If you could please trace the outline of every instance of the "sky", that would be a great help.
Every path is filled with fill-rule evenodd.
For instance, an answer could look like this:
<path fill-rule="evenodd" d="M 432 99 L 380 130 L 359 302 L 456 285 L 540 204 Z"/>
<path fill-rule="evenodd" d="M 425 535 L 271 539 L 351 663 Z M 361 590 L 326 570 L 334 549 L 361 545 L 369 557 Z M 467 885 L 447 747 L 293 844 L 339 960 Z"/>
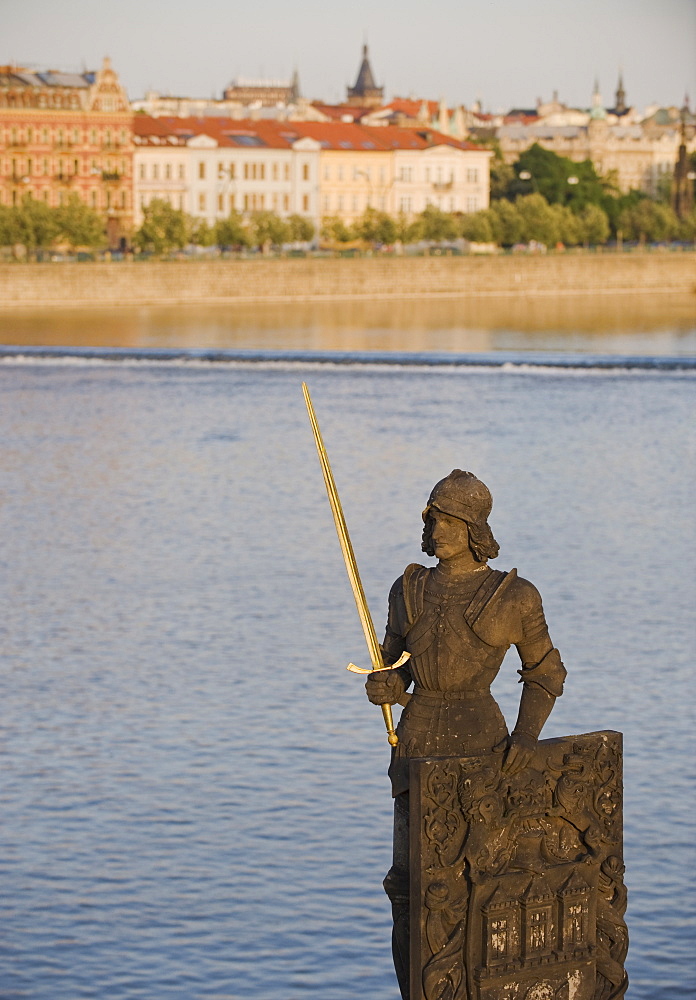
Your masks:
<path fill-rule="evenodd" d="M 367 39 L 377 83 L 385 86 L 387 96 L 444 97 L 451 106 L 481 100 L 486 111 L 501 111 L 514 107 L 533 107 L 538 97 L 548 101 L 556 90 L 560 100 L 572 106 L 589 107 L 595 78 L 607 107 L 612 105 L 619 69 L 623 71 L 628 103 L 642 109 L 651 103 L 681 105 L 686 91 L 696 105 L 696 0 L 476 0 L 348 0 L 195 0 L 0 0 L 0 62 L 67 70 L 94 69 L 109 55 L 131 99 L 142 97 L 147 89 L 181 96 L 218 97 L 234 76 L 287 79 L 297 67 L 304 96 L 339 102 L 357 75 L 363 42 Z"/>

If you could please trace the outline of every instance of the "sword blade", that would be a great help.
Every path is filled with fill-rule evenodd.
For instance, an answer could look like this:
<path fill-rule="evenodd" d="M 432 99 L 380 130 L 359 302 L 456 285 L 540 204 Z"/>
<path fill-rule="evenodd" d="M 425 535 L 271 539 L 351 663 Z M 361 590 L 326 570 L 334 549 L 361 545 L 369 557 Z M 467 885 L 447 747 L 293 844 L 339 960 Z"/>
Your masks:
<path fill-rule="evenodd" d="M 366 641 L 373 670 L 383 669 L 384 665 L 381 651 L 362 585 L 359 572 L 335 482 L 307 385 L 303 381 L 302 389 L 313 433 L 333 517 L 348 576 Z M 390 744 L 396 746 L 397 738 L 394 733 L 391 705 L 381 705 Z"/>

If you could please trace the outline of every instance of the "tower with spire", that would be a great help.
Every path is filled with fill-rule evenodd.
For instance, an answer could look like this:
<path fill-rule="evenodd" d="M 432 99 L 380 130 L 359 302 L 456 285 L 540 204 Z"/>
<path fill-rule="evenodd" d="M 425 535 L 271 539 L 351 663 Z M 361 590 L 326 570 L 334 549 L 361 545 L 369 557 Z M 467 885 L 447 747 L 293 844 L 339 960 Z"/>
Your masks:
<path fill-rule="evenodd" d="M 383 104 L 384 96 L 384 87 L 377 87 L 369 60 L 367 43 L 363 43 L 362 60 L 355 85 L 347 88 L 347 104 L 352 106 L 367 107 L 378 107 Z"/>

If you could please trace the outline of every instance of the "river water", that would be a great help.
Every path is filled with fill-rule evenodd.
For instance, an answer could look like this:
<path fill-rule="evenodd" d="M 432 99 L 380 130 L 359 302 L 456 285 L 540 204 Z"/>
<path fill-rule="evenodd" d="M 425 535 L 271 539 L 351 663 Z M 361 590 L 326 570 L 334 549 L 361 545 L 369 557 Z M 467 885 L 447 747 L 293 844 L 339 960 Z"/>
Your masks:
<path fill-rule="evenodd" d="M 693 466 L 693 368 L 594 368 L 586 345 L 584 370 L 575 364 L 483 366 L 262 362 L 5 356 L 0 363 L 3 573 L 0 872 L 0 997 L 4 1000 L 174 1000 L 397 999 L 389 951 L 389 909 L 380 882 L 390 863 L 388 751 L 380 715 L 344 664 L 367 658 L 329 512 L 299 386 L 304 378 L 312 390 L 374 616 L 383 623 L 389 586 L 408 562 L 420 560 L 420 513 L 432 484 L 455 467 L 470 468 L 489 484 L 495 500 L 491 523 L 501 546 L 499 568 L 515 566 L 542 591 L 551 632 L 569 670 L 566 692 L 556 705 L 544 736 L 617 728 L 625 734 L 625 819 L 631 1000 L 678 1000 L 694 996 L 693 634 L 688 620 L 694 597 Z M 508 655 L 494 690 L 510 723 L 518 696 L 514 656 Z"/>

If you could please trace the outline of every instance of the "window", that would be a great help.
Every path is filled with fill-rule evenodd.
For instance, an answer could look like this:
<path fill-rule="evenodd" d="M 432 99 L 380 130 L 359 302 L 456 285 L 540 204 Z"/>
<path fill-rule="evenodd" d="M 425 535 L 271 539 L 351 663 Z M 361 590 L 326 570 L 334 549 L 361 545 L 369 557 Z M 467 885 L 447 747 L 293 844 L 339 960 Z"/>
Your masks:
<path fill-rule="evenodd" d="M 31 176 L 33 172 L 33 162 L 31 158 L 27 158 L 27 175 Z"/>
<path fill-rule="evenodd" d="M 205 163 L 201 161 L 198 165 L 198 175 L 199 179 L 205 179 L 206 174 Z"/>
<path fill-rule="evenodd" d="M 79 170 L 79 160 L 74 158 L 73 163 L 73 174 L 78 175 L 80 171 Z"/>
<path fill-rule="evenodd" d="M 244 180 L 249 179 L 250 173 L 249 166 L 251 166 L 247 163 L 245 163 L 244 166 Z"/>
<path fill-rule="evenodd" d="M 323 199 L 323 211 L 325 212 L 329 212 L 330 210 L 330 197 L 326 194 Z"/>
<path fill-rule="evenodd" d="M 183 195 L 179 195 L 178 204 L 179 210 L 183 211 L 184 209 L 184 197 Z"/>
<path fill-rule="evenodd" d="M 468 183 L 478 183 L 478 169 L 474 168 L 468 168 L 466 174 L 466 178 Z"/>
<path fill-rule="evenodd" d="M 152 176 L 153 180 L 158 180 L 159 178 L 159 165 L 155 163 L 152 167 Z"/>
<path fill-rule="evenodd" d="M 412 199 L 409 197 L 402 197 L 400 200 L 400 212 L 405 213 L 410 213 L 412 208 Z"/>
<path fill-rule="evenodd" d="M 33 130 L 31 127 L 27 127 L 27 143 L 30 144 L 33 142 Z"/>
<path fill-rule="evenodd" d="M 309 200 L 310 202 L 309 195 L 304 194 L 303 199 L 303 211 L 305 212 L 309 212 Z"/>
<path fill-rule="evenodd" d="M 236 211 L 235 210 L 236 206 L 236 202 L 235 195 L 234 193 L 229 195 L 229 208 L 230 212 Z"/>
<path fill-rule="evenodd" d="M 90 142 L 92 145 L 96 145 L 98 140 L 97 139 L 97 133 L 95 129 L 91 129 L 90 134 Z"/>
<path fill-rule="evenodd" d="M 340 213 L 343 209 L 344 205 L 343 204 L 344 200 L 342 195 L 339 195 L 337 199 L 337 209 Z"/>
<path fill-rule="evenodd" d="M 405 182 L 412 182 L 412 168 L 409 166 L 402 166 L 400 169 L 399 180 Z"/>
<path fill-rule="evenodd" d="M 127 208 L 127 193 L 124 189 L 121 193 L 121 209 L 124 210 Z"/>
<path fill-rule="evenodd" d="M 338 179 L 339 181 L 343 181 L 344 177 L 343 166 L 339 164 L 337 173 Z"/>
<path fill-rule="evenodd" d="M 198 198 L 198 205 L 199 211 L 204 212 L 206 209 L 206 197 L 205 193 L 201 192 Z"/>
<path fill-rule="evenodd" d="M 172 167 L 170 163 L 165 164 L 165 179 L 170 180 L 172 176 Z"/>
<path fill-rule="evenodd" d="M 478 198 L 475 196 L 468 196 L 466 200 L 466 212 L 474 212 L 478 211 Z"/>
<path fill-rule="evenodd" d="M 42 172 L 44 176 L 48 176 L 50 170 L 49 165 L 49 161 L 47 157 L 42 160 Z"/>
<path fill-rule="evenodd" d="M 289 163 L 285 163 L 284 168 L 284 180 L 288 181 L 289 179 L 290 181 L 290 165 Z"/>
<path fill-rule="evenodd" d="M 245 193 L 244 198 L 244 210 L 248 212 L 249 206 L 249 195 Z"/>
<path fill-rule="evenodd" d="M 288 196 L 287 194 L 283 196 L 283 207 L 286 212 L 289 211 L 289 194 Z"/>
<path fill-rule="evenodd" d="M 305 182 L 310 180 L 310 171 L 309 164 L 304 163 L 302 167 L 302 178 Z"/>
<path fill-rule="evenodd" d="M 221 214 L 224 210 L 224 195 L 219 193 L 218 198 L 218 210 Z"/>
<path fill-rule="evenodd" d="M 73 131 L 72 135 L 72 139 L 73 143 L 78 144 L 80 141 L 80 132 L 78 128 L 74 128 Z"/>
<path fill-rule="evenodd" d="M 273 163 L 272 168 L 272 179 L 274 180 L 278 180 L 278 165 L 277 163 Z"/>
<path fill-rule="evenodd" d="M 179 165 L 178 175 L 181 180 L 185 179 L 185 167 L 184 163 Z"/>
<path fill-rule="evenodd" d="M 265 164 L 261 163 L 260 165 L 259 163 L 259 179 L 263 180 L 264 178 L 265 180 Z"/>
<path fill-rule="evenodd" d="M 49 189 L 45 189 L 47 190 L 44 190 L 43 195 L 44 201 L 48 204 L 50 204 L 50 193 Z"/>
<path fill-rule="evenodd" d="M 49 136 L 48 129 L 44 128 L 42 131 L 42 143 L 44 144 L 48 144 L 49 140 Z"/>

